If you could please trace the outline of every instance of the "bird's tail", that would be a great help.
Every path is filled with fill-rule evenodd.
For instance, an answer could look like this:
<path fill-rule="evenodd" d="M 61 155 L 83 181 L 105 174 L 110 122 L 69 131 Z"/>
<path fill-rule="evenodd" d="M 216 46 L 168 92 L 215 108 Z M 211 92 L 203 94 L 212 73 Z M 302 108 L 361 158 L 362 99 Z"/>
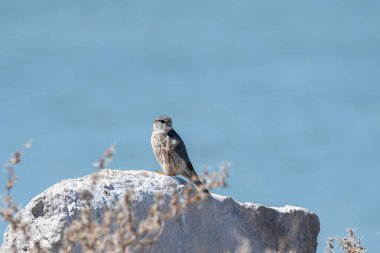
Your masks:
<path fill-rule="evenodd" d="M 189 179 L 199 188 L 202 189 L 203 192 L 211 196 L 211 195 L 209 191 L 204 185 L 201 181 L 199 177 L 195 171 L 191 163 L 189 163 L 188 166 L 189 167 L 191 172 L 190 175 Z"/>

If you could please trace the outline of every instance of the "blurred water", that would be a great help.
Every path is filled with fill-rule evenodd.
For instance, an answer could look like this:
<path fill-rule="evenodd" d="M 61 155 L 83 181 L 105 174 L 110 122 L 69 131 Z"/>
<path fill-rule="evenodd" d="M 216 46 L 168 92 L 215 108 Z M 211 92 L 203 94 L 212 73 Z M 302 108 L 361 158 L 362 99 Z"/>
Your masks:
<path fill-rule="evenodd" d="M 0 5 L 0 160 L 4 161 L 30 137 L 35 143 L 16 172 L 19 178 L 14 194 L 17 201 L 24 205 L 34 196 L 60 180 L 84 175 L 94 171 L 90 164 L 96 160 L 107 146 L 114 142 L 118 143 L 118 151 L 112 167 L 126 169 L 157 169 L 150 147 L 151 122 L 156 115 L 167 114 L 173 116 L 175 128 L 186 142 L 190 157 L 198 169 L 204 164 L 216 166 L 226 160 L 232 162 L 230 188 L 216 192 L 230 195 L 240 201 L 248 201 L 274 206 L 289 204 L 306 207 L 317 213 L 322 221 L 318 252 L 323 252 L 327 236 L 343 235 L 347 226 L 356 228 L 370 252 L 380 252 L 379 152 L 380 132 L 380 32 L 380 3 L 375 1 L 319 1 L 315 3 L 299 1 L 266 1 L 196 1 L 186 2 L 164 1 L 74 1 L 3 1 Z M 2 183 L 7 174 L 1 173 Z"/>

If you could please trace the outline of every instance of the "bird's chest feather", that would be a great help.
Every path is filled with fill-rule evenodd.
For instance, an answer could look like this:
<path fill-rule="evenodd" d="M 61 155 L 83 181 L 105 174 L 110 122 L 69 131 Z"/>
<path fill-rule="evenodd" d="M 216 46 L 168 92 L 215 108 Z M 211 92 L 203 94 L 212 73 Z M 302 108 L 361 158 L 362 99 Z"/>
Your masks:
<path fill-rule="evenodd" d="M 175 142 L 174 142 L 170 139 L 168 135 L 160 134 L 153 134 L 152 137 L 152 145 L 153 149 L 159 152 L 174 152 L 174 148 Z"/>
<path fill-rule="evenodd" d="M 153 150 L 157 160 L 166 173 L 171 174 L 173 173 L 177 175 L 183 166 L 183 162 L 181 158 L 176 154 L 175 149 L 175 145 L 177 145 L 176 140 L 171 139 L 169 136 L 161 134 L 153 134 L 151 139 L 152 145 Z"/>

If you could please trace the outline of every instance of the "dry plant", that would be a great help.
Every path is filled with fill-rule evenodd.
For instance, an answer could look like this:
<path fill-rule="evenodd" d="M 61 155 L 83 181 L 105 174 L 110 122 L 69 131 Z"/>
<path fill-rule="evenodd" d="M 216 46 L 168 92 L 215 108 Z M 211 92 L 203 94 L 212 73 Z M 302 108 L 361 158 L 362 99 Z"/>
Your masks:
<path fill-rule="evenodd" d="M 325 250 L 325 253 L 335 253 L 334 248 L 335 250 L 335 245 L 338 244 L 341 251 L 345 253 L 365 253 L 366 249 L 362 246 L 360 238 L 357 238 L 352 228 L 348 228 L 347 231 L 347 235 L 343 237 L 337 237 L 329 238 L 327 242 L 327 246 Z"/>
<path fill-rule="evenodd" d="M 108 164 L 111 163 L 114 156 L 116 152 L 116 144 L 114 143 L 104 151 L 102 156 L 98 161 L 93 163 L 93 166 L 97 168 L 99 170 L 107 168 Z"/>
<path fill-rule="evenodd" d="M 74 221 L 69 226 L 65 228 L 61 244 L 60 252 L 65 253 L 76 251 L 84 252 L 131 252 L 142 247 L 152 245 L 160 236 L 165 226 L 165 222 L 173 218 L 179 214 L 194 203 L 198 203 L 210 197 L 210 195 L 204 192 L 202 188 L 188 185 L 180 194 L 173 190 L 170 200 L 166 202 L 163 195 L 159 193 L 155 195 L 153 202 L 150 207 L 147 216 L 142 219 L 137 219 L 132 207 L 132 202 L 134 194 L 133 190 L 127 191 L 122 200 L 105 210 L 100 221 L 96 220 L 93 216 L 91 209 L 91 192 L 87 191 L 83 191 L 81 196 L 85 207 Z M 22 250 L 30 252 L 45 252 L 40 245 L 40 241 L 33 241 L 28 228 L 30 224 L 23 224 L 15 217 L 19 207 L 14 203 L 11 193 L 15 182 L 17 178 L 15 175 L 15 166 L 20 163 L 25 151 L 31 147 L 31 142 L 25 143 L 24 150 L 15 152 L 4 166 L 8 174 L 8 179 L 6 183 L 6 188 L 7 192 L 3 200 L 5 206 L 0 209 L 0 214 L 4 220 L 10 223 L 10 233 L 18 233 L 23 235 L 22 241 L 28 242 L 28 246 Z M 226 183 L 228 164 L 224 163 L 221 167 L 221 173 L 212 172 L 212 173 L 205 172 L 203 179 L 204 186 L 210 189 L 217 187 L 226 187 Z M 99 170 L 106 168 L 111 161 L 116 151 L 116 145 L 114 144 L 105 150 L 101 158 L 94 165 Z M 98 174 L 95 172 L 91 178 L 93 191 L 97 186 L 98 179 Z M 12 252 L 17 252 L 17 248 L 15 245 Z"/>
<path fill-rule="evenodd" d="M 2 204 L 6 204 L 0 208 L 0 214 L 3 219 L 11 224 L 11 228 L 14 229 L 18 226 L 16 218 L 15 220 L 15 215 L 18 211 L 18 207 L 15 203 L 12 197 L 11 193 L 17 178 L 15 175 L 15 166 L 19 164 L 23 155 L 24 155 L 27 149 L 31 148 L 31 141 L 27 141 L 24 145 L 23 149 L 21 151 L 17 151 L 13 153 L 8 161 L 2 166 L 7 173 L 7 179 L 5 187 L 6 189 L 6 195 L 2 197 Z"/>
<path fill-rule="evenodd" d="M 6 190 L 6 194 L 2 198 L 0 210 L 0 215 L 2 219 L 10 224 L 9 228 L 10 232 L 14 233 L 17 231 L 21 231 L 24 236 L 24 238 L 27 242 L 31 238 L 30 234 L 27 230 L 28 224 L 22 223 L 15 217 L 19 209 L 17 204 L 14 201 L 11 193 L 15 183 L 17 180 L 15 173 L 15 166 L 19 164 L 26 151 L 31 148 L 32 144 L 31 140 L 26 142 L 21 150 L 13 153 L 8 161 L 2 166 L 7 173 L 7 180 L 5 186 Z M 40 252 L 39 248 L 39 242 L 35 242 L 33 247 L 36 249 L 34 252 Z M 13 252 L 15 253 L 18 251 L 14 247 Z"/>

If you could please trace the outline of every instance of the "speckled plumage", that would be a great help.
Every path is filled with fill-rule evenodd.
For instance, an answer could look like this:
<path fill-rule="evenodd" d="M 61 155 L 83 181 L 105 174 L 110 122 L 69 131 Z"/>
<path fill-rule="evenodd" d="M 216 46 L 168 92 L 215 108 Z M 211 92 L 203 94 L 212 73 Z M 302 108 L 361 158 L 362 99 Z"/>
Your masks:
<path fill-rule="evenodd" d="M 163 170 L 165 174 L 172 176 L 181 175 L 189 179 L 198 186 L 202 186 L 202 184 L 198 177 L 188 156 L 186 148 L 184 143 L 179 135 L 175 131 L 172 127 L 172 121 L 170 117 L 162 116 L 155 119 L 153 123 L 153 129 L 151 139 L 151 143 L 153 151 L 158 162 Z"/>

